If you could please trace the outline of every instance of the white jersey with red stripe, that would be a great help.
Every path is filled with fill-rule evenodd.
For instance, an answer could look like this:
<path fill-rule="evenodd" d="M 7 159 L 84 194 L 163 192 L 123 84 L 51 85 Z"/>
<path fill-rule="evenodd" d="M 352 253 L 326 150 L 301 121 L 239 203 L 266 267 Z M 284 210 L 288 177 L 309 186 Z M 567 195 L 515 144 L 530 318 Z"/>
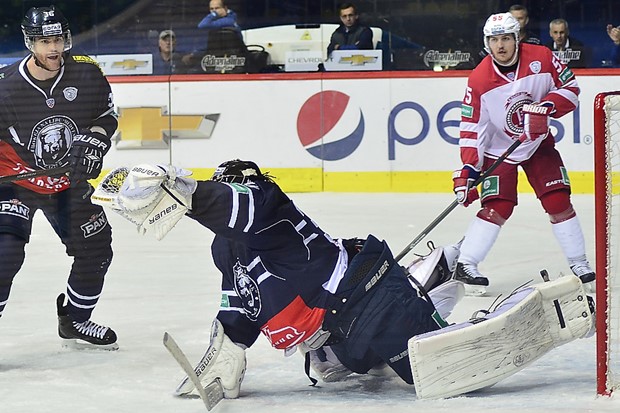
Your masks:
<path fill-rule="evenodd" d="M 552 102 L 556 108 L 551 117 L 558 118 L 574 110 L 578 103 L 579 87 L 572 71 L 566 66 L 546 47 L 521 43 L 519 47 L 519 59 L 515 71 L 506 73 L 501 72 L 489 55 L 471 72 L 463 101 L 459 141 L 462 164 L 468 164 L 480 170 L 484 157 L 499 158 L 511 144 L 523 134 L 523 105 L 534 102 Z M 532 141 L 524 141 L 505 162 L 519 163 L 530 158 L 542 143 L 542 139 Z M 550 133 L 546 139 L 554 139 Z"/>

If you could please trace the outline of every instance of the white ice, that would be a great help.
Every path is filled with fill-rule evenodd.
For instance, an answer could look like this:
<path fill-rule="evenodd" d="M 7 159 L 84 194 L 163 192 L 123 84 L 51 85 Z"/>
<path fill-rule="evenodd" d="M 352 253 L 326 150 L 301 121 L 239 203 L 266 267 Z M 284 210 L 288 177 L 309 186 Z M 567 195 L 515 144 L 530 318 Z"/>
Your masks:
<path fill-rule="evenodd" d="M 64 290 L 70 262 L 57 238 L 41 214 L 36 216 L 34 233 L 27 250 L 27 262 L 16 277 L 9 303 L 0 322 L 0 413 L 92 412 L 153 413 L 207 411 L 199 399 L 178 399 L 170 394 L 183 374 L 161 343 L 164 331 L 171 333 L 193 363 L 200 358 L 208 343 L 209 327 L 219 305 L 219 276 L 210 258 L 211 232 L 186 218 L 162 241 L 138 234 L 133 225 L 110 212 L 109 217 L 113 227 L 115 257 L 93 320 L 114 327 L 119 337 L 119 352 L 61 350 L 55 311 L 55 296 Z M 328 413 L 357 412 L 530 412 L 620 412 L 620 398 L 596 397 L 595 338 L 581 339 L 555 349 L 520 372 L 487 389 L 456 398 L 431 401 L 416 400 L 414 388 L 396 379 L 357 376 L 341 382 L 310 387 L 299 354 L 288 357 L 270 347 L 263 336 L 248 351 L 248 368 L 239 399 L 222 401 L 213 411 L 258 413 L 275 411 Z M 334 237 L 365 237 L 369 232 L 387 241 L 396 256 L 453 200 L 450 194 L 350 194 L 318 193 L 290 195 L 298 205 Z M 498 294 L 505 294 L 528 280 L 540 281 L 539 271 L 546 268 L 553 278 L 570 271 L 552 234 L 547 218 L 534 196 L 525 194 L 480 270 L 492 280 L 487 297 L 465 297 L 449 320 L 454 323 L 466 320 L 475 310 L 487 308 Z M 477 208 L 457 208 L 413 250 L 424 254 L 429 239 L 439 246 L 459 241 Z M 593 262 L 594 244 L 594 204 L 592 195 L 575 195 L 573 200 L 584 229 L 589 257 Z M 410 253 L 401 263 L 405 264 L 415 257 Z"/>

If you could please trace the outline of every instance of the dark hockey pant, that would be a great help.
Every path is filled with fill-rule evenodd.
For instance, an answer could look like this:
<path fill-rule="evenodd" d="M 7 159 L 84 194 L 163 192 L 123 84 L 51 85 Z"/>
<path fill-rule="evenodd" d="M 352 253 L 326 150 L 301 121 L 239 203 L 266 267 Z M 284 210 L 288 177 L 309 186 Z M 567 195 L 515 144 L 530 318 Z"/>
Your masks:
<path fill-rule="evenodd" d="M 413 384 L 408 352 L 408 340 L 415 335 L 439 329 L 439 325 L 432 317 L 435 311 L 434 306 L 418 296 L 416 291 L 410 284 L 402 267 L 396 263 L 386 243 L 369 236 L 362 249 L 352 260 L 336 292 L 336 298 L 328 310 L 322 327 L 332 333 L 330 346 L 343 365 L 356 373 L 365 373 L 385 361 L 406 383 Z"/>
<path fill-rule="evenodd" d="M 73 320 L 80 322 L 89 319 L 102 291 L 105 275 L 112 260 L 111 237 L 111 230 L 102 207 L 90 203 L 91 186 L 85 183 L 71 189 L 51 195 L 38 194 L 15 185 L 0 185 L 0 316 L 7 303 L 13 279 L 22 266 L 25 258 L 25 247 L 30 239 L 34 214 L 40 209 L 65 246 L 67 255 L 73 257 L 73 263 L 67 283 L 68 313 Z M 54 260 L 53 256 L 35 257 L 44 264 L 46 260 Z"/>

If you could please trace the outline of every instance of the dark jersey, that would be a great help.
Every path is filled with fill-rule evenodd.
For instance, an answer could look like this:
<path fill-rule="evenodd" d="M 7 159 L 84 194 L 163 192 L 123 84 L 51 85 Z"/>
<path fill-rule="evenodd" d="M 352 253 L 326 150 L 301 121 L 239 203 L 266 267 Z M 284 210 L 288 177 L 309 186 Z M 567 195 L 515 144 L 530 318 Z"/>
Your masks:
<path fill-rule="evenodd" d="M 0 70 L 0 175 L 14 174 L 37 169 L 49 169 L 64 166 L 68 163 L 67 156 L 75 135 L 87 132 L 94 126 L 102 127 L 108 140 L 116 130 L 117 124 L 110 85 L 94 60 L 86 56 L 64 55 L 64 64 L 56 77 L 47 81 L 37 81 L 27 72 L 26 62 L 33 57 L 29 56 L 21 61 Z M 28 180 L 16 181 L 17 184 L 39 193 L 52 193 L 64 190 L 70 186 L 67 177 L 56 178 L 42 177 Z"/>
<path fill-rule="evenodd" d="M 200 181 L 193 198 L 195 207 L 190 216 L 216 234 L 212 247 L 213 260 L 222 274 L 222 300 L 218 317 L 232 341 L 249 346 L 253 344 L 260 332 L 264 333 L 275 348 L 285 349 L 301 343 L 320 328 L 325 312 L 325 301 L 335 290 L 346 269 L 346 254 L 340 243 L 324 232 L 289 199 L 276 184 L 262 181 L 245 185 Z"/>

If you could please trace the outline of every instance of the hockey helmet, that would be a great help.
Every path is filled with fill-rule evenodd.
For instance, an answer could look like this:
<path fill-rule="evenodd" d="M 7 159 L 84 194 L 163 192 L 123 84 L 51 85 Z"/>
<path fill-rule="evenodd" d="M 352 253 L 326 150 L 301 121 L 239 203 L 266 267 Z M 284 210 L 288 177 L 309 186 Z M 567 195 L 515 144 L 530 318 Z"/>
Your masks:
<path fill-rule="evenodd" d="M 248 181 L 260 181 L 258 180 L 272 182 L 272 177 L 267 174 L 263 174 L 257 164 L 251 161 L 246 161 L 238 159 L 235 159 L 224 162 L 217 167 L 211 179 L 212 180 L 218 182 L 222 182 L 244 184 Z"/>
<path fill-rule="evenodd" d="M 491 36 L 506 34 L 513 34 L 516 42 L 515 61 L 518 54 L 519 41 L 520 23 L 511 13 L 507 12 L 506 13 L 492 14 L 487 20 L 483 28 L 483 38 L 485 51 L 493 57 L 489 46 L 488 37 Z M 509 63 L 513 64 L 514 62 Z"/>
<path fill-rule="evenodd" d="M 64 51 L 70 50 L 72 46 L 71 34 L 68 21 L 61 12 L 52 5 L 48 7 L 34 7 L 28 10 L 21 24 L 25 44 L 28 50 L 34 52 L 34 39 L 38 37 L 57 36 L 64 36 Z"/>

